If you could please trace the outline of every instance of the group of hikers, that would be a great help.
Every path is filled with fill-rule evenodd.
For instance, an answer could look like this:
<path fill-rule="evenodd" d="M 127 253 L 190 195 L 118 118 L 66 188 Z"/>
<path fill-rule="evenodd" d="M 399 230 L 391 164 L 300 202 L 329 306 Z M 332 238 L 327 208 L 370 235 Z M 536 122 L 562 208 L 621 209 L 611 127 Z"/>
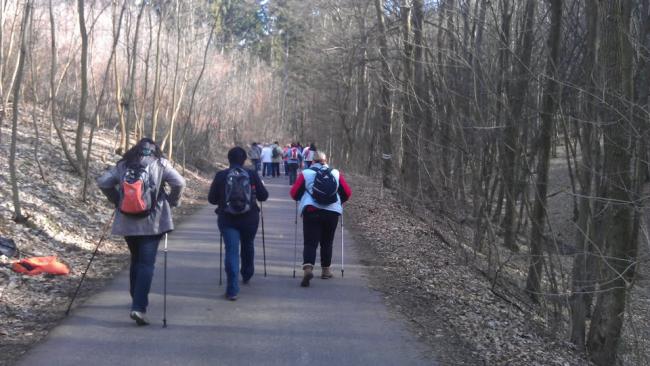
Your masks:
<path fill-rule="evenodd" d="M 260 218 L 260 202 L 267 201 L 269 194 L 258 172 L 262 168 L 262 176 L 280 177 L 280 161 L 286 161 L 285 172 L 290 178 L 290 197 L 295 200 L 303 222 L 303 276 L 300 283 L 301 287 L 309 287 L 315 265 L 317 251 L 320 245 L 321 279 L 333 278 L 331 269 L 334 235 L 345 203 L 352 193 L 341 172 L 328 166 L 327 157 L 312 144 L 303 149 L 298 142 L 291 144 L 282 149 L 277 142 L 273 144 L 252 144 L 248 152 L 241 147 L 234 147 L 228 151 L 229 168 L 216 172 L 208 194 L 209 203 L 216 205 L 217 225 L 226 248 L 224 260 L 227 283 L 225 298 L 235 302 L 239 293 L 239 273 L 244 284 L 248 284 L 254 274 L 254 242 Z M 139 325 L 150 324 L 146 314 L 158 246 L 163 237 L 174 229 L 170 208 L 178 207 L 186 181 L 164 157 L 159 146 L 150 138 L 144 138 L 122 156 L 115 166 L 97 179 L 98 187 L 116 208 L 111 234 L 124 237 L 130 252 L 130 293 L 132 301 L 129 317 Z M 252 162 L 252 169 L 245 165 L 247 158 Z M 170 186 L 168 193 L 164 186 Z M 299 168 L 304 168 L 299 176 Z"/>
<path fill-rule="evenodd" d="M 297 172 L 302 168 L 309 168 L 314 160 L 314 156 L 319 152 L 312 142 L 305 147 L 299 142 L 287 144 L 283 147 L 276 141 L 272 143 L 265 143 L 261 144 L 256 142 L 252 143 L 248 151 L 248 156 L 257 172 L 262 171 L 262 177 L 277 177 L 281 176 L 280 167 L 284 166 L 284 174 L 289 177 L 289 184 L 293 185 L 297 178 Z"/>

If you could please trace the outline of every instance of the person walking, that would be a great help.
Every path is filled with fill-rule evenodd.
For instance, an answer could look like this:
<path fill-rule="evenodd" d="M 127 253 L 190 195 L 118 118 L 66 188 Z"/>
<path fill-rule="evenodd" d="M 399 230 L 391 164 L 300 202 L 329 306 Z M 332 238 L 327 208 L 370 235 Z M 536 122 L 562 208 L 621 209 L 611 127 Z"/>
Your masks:
<path fill-rule="evenodd" d="M 280 177 L 280 164 L 282 163 L 283 159 L 283 151 L 281 147 L 279 145 L 278 141 L 276 141 L 271 145 L 272 151 L 272 176 L 275 177 Z"/>
<path fill-rule="evenodd" d="M 289 175 L 289 184 L 293 185 L 297 179 L 297 172 L 300 164 L 302 160 L 302 154 L 299 147 L 295 143 L 290 145 L 285 154 L 285 156 L 287 163 L 287 168 Z"/>
<path fill-rule="evenodd" d="M 343 203 L 350 199 L 352 192 L 342 173 L 335 169 L 331 169 L 327 164 L 327 156 L 321 152 L 317 152 L 314 156 L 313 165 L 308 169 L 303 170 L 290 190 L 291 198 L 299 202 L 299 211 L 302 217 L 304 241 L 303 254 L 303 278 L 300 284 L 303 287 L 309 287 L 313 274 L 317 249 L 320 244 L 321 276 L 322 280 L 334 277 L 331 268 L 333 242 L 339 217 L 343 212 Z"/>
<path fill-rule="evenodd" d="M 262 176 L 265 177 L 268 175 L 271 176 L 272 174 L 272 147 L 267 144 L 265 144 L 261 151 L 260 157 L 263 165 L 262 170 Z"/>
<path fill-rule="evenodd" d="M 310 167 L 313 161 L 313 157 L 314 155 L 317 151 L 316 145 L 314 143 L 310 143 L 310 145 L 303 150 L 304 168 L 306 169 Z"/>
<path fill-rule="evenodd" d="M 218 206 L 215 211 L 218 216 L 218 227 L 226 247 L 224 262 L 227 279 L 227 286 L 225 297 L 232 301 L 236 301 L 240 289 L 239 284 L 238 271 L 240 272 L 244 284 L 248 284 L 254 273 L 254 240 L 258 229 L 260 209 L 256 201 L 267 201 L 268 193 L 257 173 L 252 170 L 245 169 L 246 152 L 240 147 L 233 147 L 228 153 L 230 168 L 217 172 L 211 185 L 208 197 L 210 203 Z"/>
<path fill-rule="evenodd" d="M 253 142 L 249 150 L 248 155 L 253 167 L 258 174 L 261 168 L 261 149 L 258 144 L 257 142 Z"/>
<path fill-rule="evenodd" d="M 292 146 L 292 144 L 288 144 L 283 148 L 283 152 L 282 154 L 283 158 L 283 162 L 285 174 L 285 176 L 289 177 L 290 173 L 289 172 L 289 168 L 288 163 L 289 165 L 288 159 L 289 155 L 288 154 Z"/>
<path fill-rule="evenodd" d="M 161 238 L 166 234 L 174 230 L 171 207 L 178 207 L 185 184 L 183 177 L 174 169 L 169 161 L 164 158 L 160 148 L 150 138 L 143 138 L 135 146 L 128 150 L 115 166 L 97 179 L 98 186 L 108 200 L 116 206 L 116 211 L 111 234 L 124 237 L 130 252 L 129 288 L 132 301 L 130 315 L 137 325 L 148 325 L 149 321 L 146 316 L 149 294 L 153 277 L 157 251 Z M 171 188 L 169 193 L 165 192 L 164 184 Z"/>

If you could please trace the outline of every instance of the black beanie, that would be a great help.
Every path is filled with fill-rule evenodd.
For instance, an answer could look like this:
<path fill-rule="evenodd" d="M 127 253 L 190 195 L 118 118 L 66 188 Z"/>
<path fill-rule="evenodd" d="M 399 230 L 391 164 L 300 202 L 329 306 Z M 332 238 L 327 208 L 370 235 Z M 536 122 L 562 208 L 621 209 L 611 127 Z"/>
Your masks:
<path fill-rule="evenodd" d="M 247 155 L 246 151 L 242 148 L 237 146 L 229 150 L 227 157 L 230 164 L 243 165 L 246 159 Z"/>

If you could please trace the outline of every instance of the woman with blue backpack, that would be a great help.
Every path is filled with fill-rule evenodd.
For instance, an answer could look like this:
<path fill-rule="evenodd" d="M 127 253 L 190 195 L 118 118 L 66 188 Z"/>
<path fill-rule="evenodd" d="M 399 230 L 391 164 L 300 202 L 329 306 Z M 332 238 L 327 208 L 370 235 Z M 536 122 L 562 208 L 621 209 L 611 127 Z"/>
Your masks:
<path fill-rule="evenodd" d="M 303 267 L 304 274 L 300 286 L 309 287 L 313 274 L 317 250 L 320 245 L 321 273 L 321 279 L 329 279 L 333 277 L 331 269 L 333 243 L 339 217 L 343 214 L 343 205 L 351 196 L 352 192 L 341 172 L 328 166 L 326 154 L 317 151 L 313 157 L 313 163 L 309 169 L 304 169 L 297 179 L 290 192 L 291 197 L 299 203 L 298 211 L 302 215 L 304 240 L 303 255 Z"/>
<path fill-rule="evenodd" d="M 240 147 L 234 147 L 228 153 L 230 168 L 217 172 L 211 185 L 208 197 L 210 203 L 218 206 L 215 211 L 218 216 L 218 226 L 226 248 L 226 253 L 224 261 L 227 278 L 227 286 L 225 297 L 232 301 L 236 301 L 239 291 L 238 270 L 241 274 L 244 285 L 249 282 L 254 273 L 254 240 L 258 229 L 260 209 L 256 201 L 267 201 L 268 193 L 256 171 L 243 168 L 247 155 L 245 150 Z"/>
<path fill-rule="evenodd" d="M 172 166 L 170 162 L 164 158 L 160 148 L 154 141 L 148 138 L 144 138 L 126 152 L 121 160 L 110 170 L 97 179 L 98 186 L 111 203 L 117 208 L 111 234 L 125 237 L 131 255 L 130 272 L 130 293 L 132 300 L 130 316 L 139 326 L 149 324 L 146 314 L 148 303 L 148 296 L 151 286 L 158 247 L 163 235 L 174 230 L 171 208 L 179 205 L 182 192 L 185 186 L 185 180 Z M 167 194 L 163 185 L 170 185 L 171 191 Z"/>

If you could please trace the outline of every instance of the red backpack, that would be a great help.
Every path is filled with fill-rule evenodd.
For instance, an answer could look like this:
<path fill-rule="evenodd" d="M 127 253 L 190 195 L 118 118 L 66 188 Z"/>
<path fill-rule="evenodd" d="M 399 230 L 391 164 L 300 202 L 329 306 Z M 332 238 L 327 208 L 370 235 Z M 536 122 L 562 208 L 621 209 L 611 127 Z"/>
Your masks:
<path fill-rule="evenodd" d="M 148 216 L 156 202 L 156 183 L 152 176 L 150 167 L 154 164 L 145 165 L 137 162 L 127 166 L 120 183 L 120 194 L 119 211 L 126 215 L 137 216 Z"/>

